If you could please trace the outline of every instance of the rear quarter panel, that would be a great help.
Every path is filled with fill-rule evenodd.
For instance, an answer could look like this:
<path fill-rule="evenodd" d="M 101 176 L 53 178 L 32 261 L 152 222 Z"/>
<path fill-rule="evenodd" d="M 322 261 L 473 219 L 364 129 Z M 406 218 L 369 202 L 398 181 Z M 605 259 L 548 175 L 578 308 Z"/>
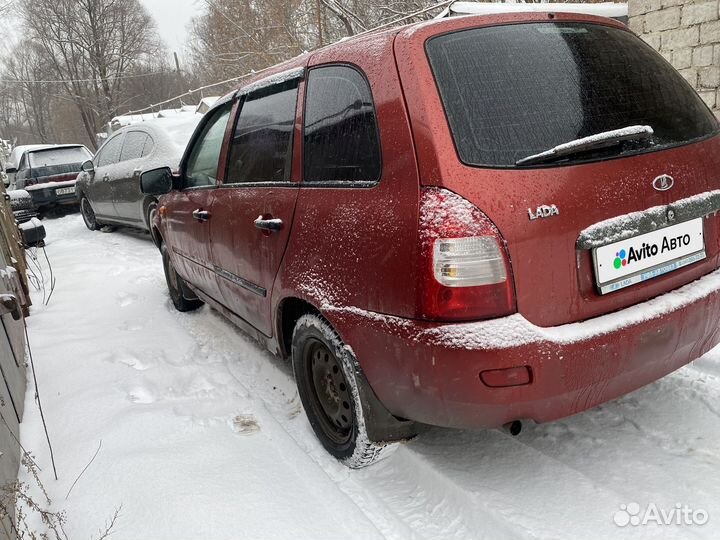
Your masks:
<path fill-rule="evenodd" d="M 288 297 L 302 298 L 324 312 L 332 322 L 332 310 L 356 308 L 405 316 L 412 316 L 415 301 L 418 194 L 419 187 L 413 142 L 392 49 L 394 33 L 387 33 L 321 50 L 311 57 L 310 68 L 328 64 L 349 64 L 361 70 L 369 80 L 378 119 L 382 158 L 382 177 L 377 184 L 369 186 L 338 185 L 325 187 L 300 187 L 292 232 L 273 292 L 274 312 L 282 300 Z M 294 152 L 302 152 L 302 142 Z"/>

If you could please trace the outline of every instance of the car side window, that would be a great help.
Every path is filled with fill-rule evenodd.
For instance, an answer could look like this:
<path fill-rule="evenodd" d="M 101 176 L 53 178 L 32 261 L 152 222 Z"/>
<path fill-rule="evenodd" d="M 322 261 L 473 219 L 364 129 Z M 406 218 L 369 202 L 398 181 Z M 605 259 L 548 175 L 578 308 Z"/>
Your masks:
<path fill-rule="evenodd" d="M 378 181 L 381 174 L 381 156 L 376 114 L 370 87 L 365 77 L 357 69 L 347 66 L 338 65 L 312 69 L 308 76 L 304 126 L 304 182 L 340 181 Z"/>
<path fill-rule="evenodd" d="M 144 147 L 148 137 L 145 133 L 138 131 L 131 131 L 126 134 L 122 149 L 120 156 L 120 162 L 136 159 L 142 157 Z"/>
<path fill-rule="evenodd" d="M 232 104 L 229 103 L 215 111 L 213 115 L 204 126 L 199 136 L 195 141 L 186 164 L 183 182 L 183 188 L 210 186 L 217 184 L 217 175 L 219 163 L 219 158 Z"/>
<path fill-rule="evenodd" d="M 145 157 L 151 154 L 154 149 L 155 146 L 153 138 L 149 135 L 148 134 L 142 151 L 141 157 Z"/>
<path fill-rule="evenodd" d="M 292 143 L 298 92 L 298 79 L 262 91 L 262 93 L 251 94 L 245 99 L 237 123 L 231 145 L 228 172 L 226 183 L 263 182 L 281 182 L 290 180 L 292 157 Z"/>
<path fill-rule="evenodd" d="M 118 162 L 120 158 L 120 154 L 122 147 L 122 142 L 123 138 L 121 134 L 108 140 L 99 151 L 96 160 L 96 167 L 101 167 L 113 164 Z"/>

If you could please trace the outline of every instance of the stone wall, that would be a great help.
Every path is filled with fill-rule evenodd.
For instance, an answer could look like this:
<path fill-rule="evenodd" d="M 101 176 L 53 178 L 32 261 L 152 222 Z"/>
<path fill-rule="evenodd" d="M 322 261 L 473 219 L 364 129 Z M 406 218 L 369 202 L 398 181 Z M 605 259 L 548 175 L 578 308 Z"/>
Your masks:
<path fill-rule="evenodd" d="M 716 113 L 720 116 L 720 0 L 628 0 L 629 22 L 631 29 L 662 54 L 697 90 L 700 95 Z"/>

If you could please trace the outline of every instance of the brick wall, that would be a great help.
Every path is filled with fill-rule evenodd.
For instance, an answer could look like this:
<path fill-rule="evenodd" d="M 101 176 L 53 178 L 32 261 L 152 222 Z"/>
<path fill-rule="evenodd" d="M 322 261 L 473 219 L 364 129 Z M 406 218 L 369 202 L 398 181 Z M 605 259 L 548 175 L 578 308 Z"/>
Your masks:
<path fill-rule="evenodd" d="M 679 71 L 697 90 L 700 95 L 716 113 L 720 116 L 720 0 L 628 0 L 629 20 L 630 27 L 674 65 Z"/>

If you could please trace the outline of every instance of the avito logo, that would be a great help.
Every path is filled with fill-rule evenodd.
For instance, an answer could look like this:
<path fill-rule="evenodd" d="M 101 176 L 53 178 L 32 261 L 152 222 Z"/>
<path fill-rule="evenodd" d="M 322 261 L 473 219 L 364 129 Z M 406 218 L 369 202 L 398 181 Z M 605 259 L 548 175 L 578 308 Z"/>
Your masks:
<path fill-rule="evenodd" d="M 626 266 L 627 262 L 626 256 L 627 256 L 625 249 L 621 249 L 620 251 L 616 253 L 616 257 L 614 261 L 614 267 L 619 270 L 622 266 Z"/>
<path fill-rule="evenodd" d="M 665 253 L 690 244 L 691 240 L 689 233 L 675 237 L 663 237 L 662 241 L 659 245 L 654 243 L 652 244 L 644 243 L 639 247 L 631 246 L 627 250 L 621 249 L 616 253 L 613 263 L 614 268 L 619 270 L 633 262 L 640 261 L 658 255 L 658 253 Z"/>

